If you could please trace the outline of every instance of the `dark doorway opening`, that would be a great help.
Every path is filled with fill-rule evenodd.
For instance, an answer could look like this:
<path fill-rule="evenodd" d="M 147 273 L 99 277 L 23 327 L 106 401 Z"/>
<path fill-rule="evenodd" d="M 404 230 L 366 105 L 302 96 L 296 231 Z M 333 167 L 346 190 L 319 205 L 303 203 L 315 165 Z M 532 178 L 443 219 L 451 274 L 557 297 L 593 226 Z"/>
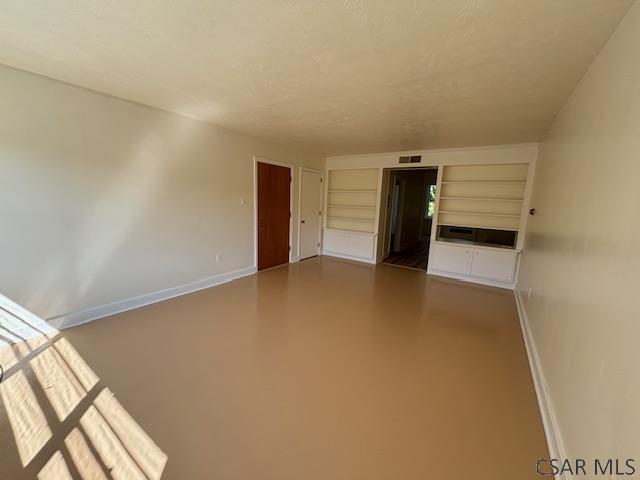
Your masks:
<path fill-rule="evenodd" d="M 386 202 L 387 208 L 387 220 L 383 263 L 423 270 L 427 269 L 432 227 L 432 222 L 435 205 L 437 174 L 437 168 L 421 168 L 419 169 L 391 169 L 389 173 L 389 182 Z"/>

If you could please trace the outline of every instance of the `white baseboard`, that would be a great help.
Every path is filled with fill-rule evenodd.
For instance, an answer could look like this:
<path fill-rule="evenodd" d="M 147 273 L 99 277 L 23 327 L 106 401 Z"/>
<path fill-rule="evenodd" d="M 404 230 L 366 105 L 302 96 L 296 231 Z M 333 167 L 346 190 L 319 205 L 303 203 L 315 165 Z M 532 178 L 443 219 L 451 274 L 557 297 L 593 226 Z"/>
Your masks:
<path fill-rule="evenodd" d="M 101 318 L 162 301 L 225 283 L 257 272 L 256 266 L 245 268 L 212 276 L 186 284 L 157 291 L 80 311 L 60 315 L 47 319 L 47 323 L 56 328 L 63 329 L 83 324 Z"/>
<path fill-rule="evenodd" d="M 552 402 L 549 394 L 547 385 L 538 354 L 535 342 L 531 332 L 529 322 L 524 306 L 520 292 L 516 283 L 515 293 L 515 297 L 519 318 L 535 389 L 541 415 L 549 452 L 549 458 L 566 459 L 566 452 Z M 563 475 L 556 475 L 556 480 L 563 480 L 567 477 Z"/>
<path fill-rule="evenodd" d="M 475 277 L 471 276 L 452 273 L 428 268 L 427 273 L 431 275 L 455 279 L 472 283 L 514 290 L 514 284 L 486 279 L 479 277 Z"/>
<path fill-rule="evenodd" d="M 331 257 L 335 257 L 355 261 L 370 264 L 377 264 L 375 259 L 359 257 L 355 256 L 347 255 L 339 253 L 327 251 L 322 251 L 322 255 Z"/>

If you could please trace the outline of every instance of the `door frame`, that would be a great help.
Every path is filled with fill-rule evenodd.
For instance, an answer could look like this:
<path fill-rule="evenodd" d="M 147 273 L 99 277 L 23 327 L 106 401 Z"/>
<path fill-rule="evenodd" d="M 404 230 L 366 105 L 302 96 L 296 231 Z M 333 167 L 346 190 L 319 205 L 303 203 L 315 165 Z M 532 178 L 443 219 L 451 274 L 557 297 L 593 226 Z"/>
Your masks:
<path fill-rule="evenodd" d="M 293 223 L 294 213 L 293 209 L 294 193 L 293 189 L 294 177 L 294 166 L 288 163 L 276 161 L 258 156 L 253 156 L 253 198 L 254 202 L 253 215 L 253 251 L 254 263 L 253 267 L 257 270 L 258 266 L 258 197 L 257 170 L 257 163 L 264 163 L 289 168 L 291 180 L 289 186 L 289 193 L 290 197 L 289 208 L 290 212 L 289 225 L 289 264 L 294 261 L 292 244 L 293 238 Z"/>
<path fill-rule="evenodd" d="M 397 179 L 399 188 L 398 189 L 398 201 L 396 218 L 395 231 L 393 250 L 395 252 L 397 252 L 401 244 L 402 238 L 401 232 L 402 228 L 405 204 L 405 199 L 407 179 L 403 178 Z"/>
<path fill-rule="evenodd" d="M 430 165 L 426 165 L 411 168 L 403 167 L 383 167 L 382 170 L 389 170 L 389 182 L 387 190 L 387 195 L 392 195 L 392 189 L 393 185 L 392 181 L 396 172 L 420 170 L 432 170 L 436 171 L 436 201 L 434 213 L 432 221 L 431 231 L 429 237 L 429 242 L 432 243 L 435 239 L 435 231 L 437 228 L 437 215 L 439 208 L 439 194 L 441 186 L 441 178 L 442 166 Z M 383 260 L 389 256 L 391 247 L 390 242 L 390 232 L 391 228 L 390 224 L 391 218 L 391 212 L 389 211 L 389 215 L 385 215 L 384 221 L 385 225 L 383 232 L 384 237 L 383 242 Z M 384 204 L 385 199 L 381 199 L 381 205 Z M 390 201 L 389 210 L 390 210 L 392 206 Z M 429 257 L 431 254 L 430 250 Z"/>
<path fill-rule="evenodd" d="M 323 217 L 324 183 L 324 171 L 322 170 L 301 166 L 299 167 L 298 198 L 298 217 L 300 216 L 301 208 L 302 180 L 302 171 L 319 174 L 321 179 L 320 198 L 320 219 L 318 229 L 318 240 L 317 255 L 321 255 L 322 247 L 321 248 L 322 240 L 321 235 L 322 231 Z M 298 259 L 300 259 L 301 248 L 300 235 L 301 230 L 300 225 L 298 225 L 297 234 L 297 248 L 296 254 Z"/>

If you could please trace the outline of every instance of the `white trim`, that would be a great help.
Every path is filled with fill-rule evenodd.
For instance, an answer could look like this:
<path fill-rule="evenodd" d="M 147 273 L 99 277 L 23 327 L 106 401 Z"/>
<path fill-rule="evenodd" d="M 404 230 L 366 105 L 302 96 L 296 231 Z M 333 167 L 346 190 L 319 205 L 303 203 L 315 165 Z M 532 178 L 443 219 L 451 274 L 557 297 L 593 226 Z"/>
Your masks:
<path fill-rule="evenodd" d="M 514 283 L 502 282 L 484 278 L 461 274 L 432 269 L 428 268 L 426 273 L 430 275 L 449 278 L 472 283 L 477 284 L 500 288 L 512 290 L 514 289 Z"/>
<path fill-rule="evenodd" d="M 328 201 L 329 194 L 328 190 L 328 186 L 330 178 L 330 173 L 327 169 L 325 164 L 325 168 L 323 172 L 323 196 L 322 209 L 323 213 L 321 221 L 321 231 L 327 230 L 327 223 Z M 322 248 L 321 251 L 324 247 L 324 238 L 322 238 L 321 244 Z"/>
<path fill-rule="evenodd" d="M 387 190 L 388 199 L 386 199 L 389 203 L 385 210 L 385 227 L 383 231 L 385 236 L 383 240 L 383 250 L 382 254 L 383 258 L 390 256 L 391 250 L 391 230 L 392 226 L 391 224 L 393 217 L 393 210 L 395 198 L 394 194 L 395 192 L 395 186 L 396 178 L 395 173 L 392 169 L 388 169 L 389 173 L 388 177 Z M 396 210 L 396 216 L 397 214 L 397 208 Z"/>
<path fill-rule="evenodd" d="M 444 167 L 442 165 L 437 167 L 436 184 L 436 195 L 434 209 L 434 213 L 432 217 L 432 228 L 430 234 L 430 242 L 436 242 L 439 211 L 440 201 L 440 196 L 442 185 L 443 171 Z M 432 254 L 430 249 L 429 257 Z M 428 263 L 430 261 L 430 257 L 428 260 Z"/>
<path fill-rule="evenodd" d="M 379 236 L 380 232 L 380 211 L 381 213 L 383 199 L 381 198 L 382 190 L 382 185 L 384 174 L 384 168 L 378 168 L 377 178 L 376 205 L 374 220 L 374 234 Z M 375 247 L 376 252 L 377 250 L 377 241 Z"/>
<path fill-rule="evenodd" d="M 560 429 L 550 396 L 533 335 L 532 334 L 520 292 L 516 283 L 516 288 L 514 294 L 519 318 L 534 385 L 548 447 L 549 453 L 549 458 L 566 459 L 567 457 Z M 562 480 L 566 478 L 564 475 L 555 475 L 556 480 Z"/>
<path fill-rule="evenodd" d="M 381 250 L 379 253 L 376 245 L 376 252 L 378 255 L 376 261 L 377 263 L 381 263 L 387 255 L 389 257 L 390 230 L 392 201 L 390 201 L 392 193 L 391 186 L 392 170 L 382 168 L 381 176 L 382 180 L 380 191 L 380 216 L 378 226 L 378 243 L 381 243 Z M 384 182 L 385 170 L 387 174 L 386 185 Z M 383 190 L 387 194 L 383 197 Z M 381 234 L 383 238 L 379 238 Z"/>
<path fill-rule="evenodd" d="M 363 158 L 373 158 L 377 157 L 423 155 L 431 153 L 450 153 L 467 152 L 516 148 L 525 147 L 539 147 L 540 142 L 524 142 L 526 143 L 506 144 L 476 146 L 452 148 L 446 148 L 424 149 L 403 151 L 381 152 L 370 154 L 354 154 L 327 156 L 326 159 L 340 159 Z M 403 168 L 411 168 L 424 166 L 420 164 L 406 164 Z"/>
<path fill-rule="evenodd" d="M 435 167 L 443 165 L 476 165 L 499 164 L 529 164 L 537 159 L 538 149 L 538 144 L 521 144 L 519 145 L 507 145 L 458 149 L 425 150 L 414 152 L 388 152 L 368 155 L 354 155 L 326 158 L 326 170 L 334 170 L 364 168 L 389 168 L 398 167 L 406 169 L 413 169 L 431 166 Z M 399 165 L 398 157 L 403 155 L 422 155 L 421 163 Z"/>
<path fill-rule="evenodd" d="M 334 228 L 326 228 L 323 230 L 328 231 L 335 231 L 350 234 L 356 235 L 371 236 L 375 236 L 376 234 L 372 232 L 359 231 L 353 230 Z"/>
<path fill-rule="evenodd" d="M 321 254 L 322 237 L 323 219 L 325 210 L 324 207 L 324 171 L 322 170 L 301 166 L 299 167 L 298 196 L 298 218 L 301 214 L 302 177 L 302 172 L 304 171 L 320 175 L 321 182 L 320 195 L 320 208 L 321 210 L 318 231 L 318 239 L 317 255 Z M 296 254 L 298 260 L 301 256 L 301 248 L 300 235 L 301 227 L 299 222 L 297 232 L 297 245 Z"/>
<path fill-rule="evenodd" d="M 215 275 L 182 285 L 153 292 L 80 311 L 59 315 L 46 320 L 50 325 L 59 329 L 64 329 L 83 324 L 101 318 L 184 295 L 225 283 L 246 276 L 256 273 L 256 267 L 252 266 L 233 271 Z"/>
<path fill-rule="evenodd" d="M 537 159 L 536 157 L 528 166 L 527 177 L 520 216 L 520 220 L 516 243 L 516 248 L 521 249 L 523 248 L 524 244 L 525 233 L 527 226 L 532 196 L 534 178 L 535 176 L 535 170 Z"/>
<path fill-rule="evenodd" d="M 258 212 L 257 171 L 257 162 L 285 167 L 290 169 L 290 199 L 289 246 L 289 264 L 299 260 L 298 256 L 294 256 L 293 241 L 294 202 L 294 165 L 288 163 L 271 160 L 260 156 L 253 156 L 253 171 L 254 169 L 253 182 L 254 212 L 253 221 L 253 236 L 254 264 L 257 269 L 258 263 L 258 236 L 257 232 Z"/>
<path fill-rule="evenodd" d="M 440 201 L 442 182 L 444 167 L 441 165 L 437 167 L 436 180 L 436 194 L 434 208 L 434 212 L 432 216 L 431 230 L 430 234 L 429 245 L 429 251 L 427 257 L 427 272 L 428 274 L 429 267 L 432 263 L 433 248 L 431 247 L 436 241 L 438 225 L 438 221 Z"/>
<path fill-rule="evenodd" d="M 374 259 L 362 257 L 353 256 L 324 250 L 322 252 L 323 256 L 335 257 L 349 260 L 357 262 L 375 265 L 377 261 Z M 349 232 L 352 233 L 354 232 Z"/>

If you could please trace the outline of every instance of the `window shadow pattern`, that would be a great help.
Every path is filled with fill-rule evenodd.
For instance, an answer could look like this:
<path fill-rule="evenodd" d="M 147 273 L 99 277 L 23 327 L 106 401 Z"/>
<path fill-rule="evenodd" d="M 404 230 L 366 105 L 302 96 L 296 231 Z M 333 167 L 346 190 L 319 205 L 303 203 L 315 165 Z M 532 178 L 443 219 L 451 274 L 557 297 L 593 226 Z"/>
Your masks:
<path fill-rule="evenodd" d="M 41 480 L 65 480 L 69 479 L 92 480 L 127 479 L 156 480 L 162 477 L 168 457 L 123 407 L 110 389 L 103 385 L 98 377 L 66 338 L 46 322 L 6 297 L 0 294 L 0 364 L 4 373 L 0 388 L 0 478 L 16 478 L 16 469 L 21 473 L 18 478 L 37 478 Z"/>

